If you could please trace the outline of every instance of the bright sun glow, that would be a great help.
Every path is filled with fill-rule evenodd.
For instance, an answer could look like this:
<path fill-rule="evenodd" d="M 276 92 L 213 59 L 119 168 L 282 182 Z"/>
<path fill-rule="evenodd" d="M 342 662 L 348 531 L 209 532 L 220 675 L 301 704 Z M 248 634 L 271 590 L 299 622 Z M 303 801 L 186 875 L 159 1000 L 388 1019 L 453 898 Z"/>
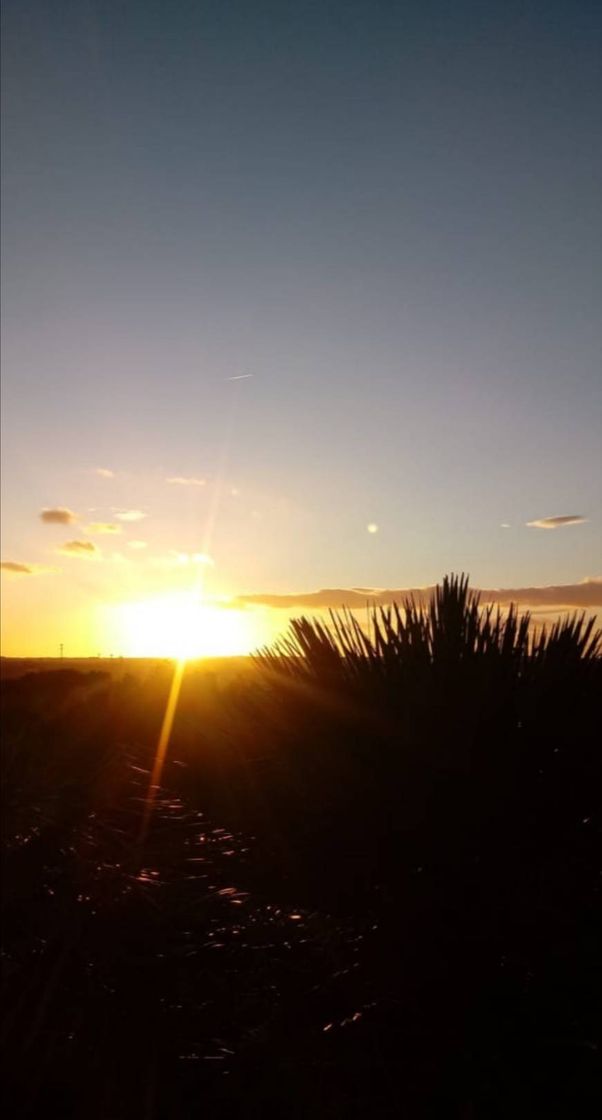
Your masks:
<path fill-rule="evenodd" d="M 188 593 L 171 595 L 149 600 L 124 604 L 118 607 L 118 620 L 123 652 L 129 657 L 167 657 L 181 659 L 242 655 L 250 653 L 262 643 L 259 622 L 253 611 L 235 608 L 215 601 L 205 601 L 200 596 Z"/>

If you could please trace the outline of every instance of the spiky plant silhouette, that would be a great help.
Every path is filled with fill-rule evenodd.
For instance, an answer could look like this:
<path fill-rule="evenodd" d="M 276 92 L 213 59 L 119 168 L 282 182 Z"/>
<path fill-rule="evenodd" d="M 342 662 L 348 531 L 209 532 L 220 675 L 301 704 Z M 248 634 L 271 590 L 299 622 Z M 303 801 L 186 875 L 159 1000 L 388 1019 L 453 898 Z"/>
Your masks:
<path fill-rule="evenodd" d="M 540 665 L 568 668 L 577 662 L 584 666 L 600 656 L 602 631 L 595 628 L 596 618 L 586 619 L 584 614 L 558 620 L 552 627 L 533 630 L 531 613 L 520 614 L 516 605 L 511 603 L 506 613 L 490 605 L 482 607 L 479 593 L 470 589 L 467 575 L 445 575 L 426 606 L 410 596 L 401 604 L 371 609 L 367 632 L 349 610 L 330 611 L 330 628 L 318 620 L 304 617 L 292 620 L 288 634 L 257 654 L 257 661 L 264 668 L 292 677 L 353 685 L 385 679 L 397 684 L 400 677 L 440 666 L 448 669 L 452 664 L 488 660 L 516 674 Z"/>
<path fill-rule="evenodd" d="M 300 722 L 311 707 L 330 712 L 330 745 L 348 752 L 354 744 L 366 749 L 370 768 L 394 759 L 405 766 L 418 750 L 423 765 L 484 773 L 498 765 L 509 775 L 526 761 L 556 748 L 559 739 L 573 738 L 572 757 L 575 763 L 592 750 L 590 701 L 602 668 L 602 631 L 584 614 L 561 618 L 550 627 L 534 627 L 532 616 L 511 604 L 507 610 L 482 604 L 479 593 L 470 589 L 467 575 L 447 575 L 426 604 L 409 597 L 403 603 L 372 609 L 366 630 L 349 610 L 330 611 L 330 624 L 304 616 L 291 622 L 288 634 L 258 654 L 256 659 L 268 683 L 270 703 L 278 696 L 297 712 L 291 722 Z M 339 733 L 345 721 L 356 729 L 353 737 Z"/>
<path fill-rule="evenodd" d="M 372 610 L 366 630 L 349 611 L 330 612 L 330 624 L 304 617 L 292 621 L 286 636 L 256 656 L 266 684 L 262 717 L 288 785 L 286 798 L 276 793 L 274 800 L 287 805 L 288 820 L 298 807 L 295 823 L 307 851 L 312 841 L 332 847 L 337 835 L 340 848 L 366 848 L 367 838 L 378 834 L 394 866 L 428 849 L 441 864 L 474 857 L 482 846 L 501 854 L 505 838 L 516 847 L 536 842 L 550 851 L 591 808 L 591 788 L 600 767 L 596 742 L 596 690 L 602 675 L 601 638 L 594 619 L 579 615 L 562 618 L 550 627 L 535 628 L 531 615 L 511 604 L 506 611 L 483 604 L 464 574 L 446 576 L 427 604 L 408 597 L 403 603 Z M 382 871 L 383 860 L 378 852 L 374 859 Z M 373 861 L 370 876 L 379 873 Z"/>

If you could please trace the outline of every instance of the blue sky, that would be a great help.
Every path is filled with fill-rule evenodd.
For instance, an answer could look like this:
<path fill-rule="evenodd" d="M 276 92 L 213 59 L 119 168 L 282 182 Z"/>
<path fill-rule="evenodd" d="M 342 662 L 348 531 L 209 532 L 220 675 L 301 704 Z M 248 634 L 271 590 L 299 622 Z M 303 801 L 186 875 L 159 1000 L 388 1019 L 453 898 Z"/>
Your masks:
<path fill-rule="evenodd" d="M 600 12 L 596 3 L 293 3 L 41 2 L 5 0 L 3 59 L 3 560 L 48 567 L 57 542 L 37 514 L 58 505 L 109 523 L 117 509 L 142 508 L 147 548 L 129 582 L 146 586 L 143 566 L 172 549 L 213 551 L 215 587 L 228 594 L 360 585 L 391 587 L 431 583 L 449 569 L 467 569 L 476 583 L 490 587 L 579 582 L 600 572 L 601 333 L 600 100 Z M 92 585 L 99 596 L 125 594 L 122 576 L 72 557 L 69 580 Z M 588 520 L 549 531 L 526 526 L 530 520 L 576 514 Z M 204 479 L 205 487 L 167 484 L 175 476 Z"/>

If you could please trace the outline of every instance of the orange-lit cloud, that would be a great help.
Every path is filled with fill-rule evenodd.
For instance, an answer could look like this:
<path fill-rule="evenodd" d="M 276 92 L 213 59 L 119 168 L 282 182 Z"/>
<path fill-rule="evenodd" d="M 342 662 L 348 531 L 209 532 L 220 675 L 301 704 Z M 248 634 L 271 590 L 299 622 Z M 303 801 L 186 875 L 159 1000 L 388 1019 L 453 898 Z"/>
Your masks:
<path fill-rule="evenodd" d="M 105 478 L 111 478 L 115 477 L 115 473 L 113 470 L 106 468 L 96 468 L 95 473 L 99 476 Z"/>
<path fill-rule="evenodd" d="M 142 550 L 148 548 L 147 542 L 143 540 L 131 540 L 127 542 L 129 548 L 135 550 Z"/>
<path fill-rule="evenodd" d="M 527 527 L 534 527 L 544 529 L 555 529 L 566 526 L 581 524 L 586 522 L 587 518 L 581 515 L 564 515 L 562 516 L 555 516 L 534 520 L 527 523 Z"/>
<path fill-rule="evenodd" d="M 63 554 L 90 557 L 99 555 L 99 551 L 97 547 L 93 542 L 84 540 L 73 540 L 64 543 L 58 551 Z"/>
<path fill-rule="evenodd" d="M 419 588 L 379 589 L 352 588 L 326 589 L 314 592 L 287 595 L 271 594 L 260 594 L 239 596 L 239 602 L 290 610 L 301 609 L 338 609 L 344 606 L 361 609 L 368 605 L 385 606 L 394 602 L 401 603 L 410 596 L 418 603 L 428 603 L 434 591 L 433 586 Z M 482 602 L 506 605 L 514 601 L 524 606 L 583 609 L 602 606 L 602 577 L 596 577 L 577 584 L 503 589 L 480 589 Z"/>
<path fill-rule="evenodd" d="M 85 526 L 85 531 L 90 534 L 95 535 L 114 534 L 118 534 L 122 532 L 122 526 L 112 523 L 96 522 Z"/>
<path fill-rule="evenodd" d="M 71 510 L 65 507 L 57 507 L 53 508 L 46 508 L 41 511 L 39 515 L 40 519 L 45 523 L 52 524 L 58 524 L 62 525 L 74 523 L 77 519 L 77 515 Z"/>
<path fill-rule="evenodd" d="M 119 520 L 125 522 L 136 522 L 144 519 L 148 516 L 144 511 L 137 509 L 128 509 L 126 510 L 119 510 L 115 511 L 115 517 Z"/>
<path fill-rule="evenodd" d="M 175 477 L 168 477 L 165 481 L 169 484 L 183 486 L 191 486 L 202 487 L 206 485 L 206 480 L 201 478 L 191 477 L 173 476 Z"/>
<path fill-rule="evenodd" d="M 16 575 L 36 575 L 56 571 L 56 569 L 54 569 L 35 564 L 28 564 L 10 561 L 2 561 L 0 564 L 0 570 Z"/>

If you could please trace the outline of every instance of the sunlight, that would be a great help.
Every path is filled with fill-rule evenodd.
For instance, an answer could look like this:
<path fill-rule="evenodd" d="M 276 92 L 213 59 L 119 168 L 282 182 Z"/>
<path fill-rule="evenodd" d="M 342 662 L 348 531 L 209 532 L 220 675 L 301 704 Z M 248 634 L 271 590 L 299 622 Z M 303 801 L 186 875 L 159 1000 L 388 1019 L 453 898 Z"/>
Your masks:
<path fill-rule="evenodd" d="M 180 692 L 186 664 L 185 659 L 179 659 L 174 666 L 174 673 L 162 724 L 150 778 L 145 807 L 142 819 L 138 845 L 142 849 L 145 841 L 149 825 L 161 779 L 163 767 L 169 745 L 173 723 L 177 709 Z"/>
<path fill-rule="evenodd" d="M 126 656 L 143 657 L 167 657 L 181 660 L 208 657 L 247 655 L 262 641 L 258 620 L 253 611 L 230 606 L 226 601 L 203 599 L 200 594 L 188 592 L 124 604 L 117 608 L 122 648 Z"/>

